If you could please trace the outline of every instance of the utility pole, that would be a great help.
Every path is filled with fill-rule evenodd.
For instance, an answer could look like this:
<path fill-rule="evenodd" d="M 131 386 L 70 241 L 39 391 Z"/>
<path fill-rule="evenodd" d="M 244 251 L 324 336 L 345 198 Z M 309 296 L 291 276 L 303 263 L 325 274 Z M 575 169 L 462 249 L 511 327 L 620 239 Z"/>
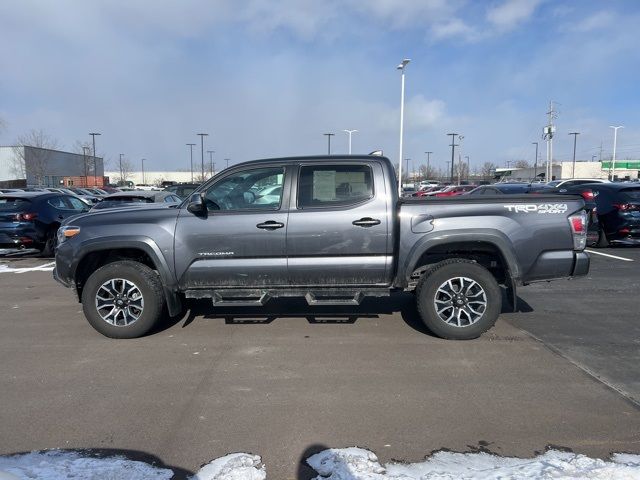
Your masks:
<path fill-rule="evenodd" d="M 609 127 L 614 129 L 614 142 L 613 146 L 612 163 L 611 161 L 609 180 L 613 181 L 615 177 L 615 167 L 616 157 L 617 135 L 617 130 L 621 128 L 625 128 L 622 126 L 611 126 Z"/>
<path fill-rule="evenodd" d="M 123 158 L 123 154 L 121 152 L 119 155 L 119 159 L 120 177 L 120 182 L 123 183 L 124 183 L 123 172 L 122 162 Z"/>
<path fill-rule="evenodd" d="M 350 156 L 352 153 L 352 134 L 358 132 L 358 130 L 351 130 L 345 129 L 344 132 L 348 133 L 348 152 Z"/>
<path fill-rule="evenodd" d="M 572 178 L 575 178 L 575 174 L 576 154 L 576 146 L 577 136 L 581 133 L 577 132 L 572 132 L 568 134 L 574 136 L 573 156 L 572 174 Z"/>
<path fill-rule="evenodd" d="M 462 184 L 461 183 L 462 171 L 462 166 L 461 155 L 459 152 L 458 165 L 458 185 Z"/>
<path fill-rule="evenodd" d="M 424 153 L 427 155 L 427 168 L 426 173 L 427 179 L 429 179 L 430 173 L 430 155 L 434 152 L 429 151 Z"/>
<path fill-rule="evenodd" d="M 535 153 L 534 168 L 534 180 L 537 180 L 537 175 L 538 155 L 538 142 L 532 142 L 536 147 Z"/>
<path fill-rule="evenodd" d="M 328 144 L 328 155 L 331 155 L 331 136 L 335 136 L 335 134 L 333 133 L 325 133 L 322 135 L 327 136 Z"/>
<path fill-rule="evenodd" d="M 449 172 L 449 166 L 451 162 L 452 161 L 447 160 L 446 162 L 447 166 L 447 168 L 445 172 L 445 174 Z M 453 183 L 452 180 L 451 183 Z"/>
<path fill-rule="evenodd" d="M 213 177 L 215 172 L 215 164 L 213 160 L 213 153 L 215 153 L 215 151 L 207 151 L 210 157 L 210 173 L 211 177 Z"/>
<path fill-rule="evenodd" d="M 199 133 L 196 135 L 200 136 L 201 140 L 201 181 L 203 182 L 205 181 L 204 166 L 204 144 L 203 146 L 204 137 L 209 135 L 206 133 Z"/>
<path fill-rule="evenodd" d="M 144 169 L 144 163 L 146 159 L 144 158 L 142 158 L 141 161 L 141 170 L 142 180 L 142 184 L 146 185 Z"/>
<path fill-rule="evenodd" d="M 554 108 L 553 101 L 550 101 L 550 109 L 547 113 L 549 118 L 548 119 L 548 124 L 543 130 L 543 138 L 547 140 L 547 170 L 545 176 L 545 181 L 548 182 L 552 180 L 553 150 L 553 138 L 555 131 L 555 127 L 552 121 L 557 118 L 557 113 Z"/>
<path fill-rule="evenodd" d="M 193 170 L 193 146 L 197 145 L 194 143 L 187 143 L 186 145 L 190 147 L 190 163 L 191 179 L 191 183 L 195 182 L 194 181 Z"/>
<path fill-rule="evenodd" d="M 452 138 L 452 142 L 450 146 L 452 147 L 451 153 L 451 157 L 450 178 L 451 183 L 453 183 L 454 179 L 454 155 L 455 147 L 459 145 L 455 143 L 455 137 L 459 134 L 455 133 L 448 133 L 447 135 L 451 136 Z"/>

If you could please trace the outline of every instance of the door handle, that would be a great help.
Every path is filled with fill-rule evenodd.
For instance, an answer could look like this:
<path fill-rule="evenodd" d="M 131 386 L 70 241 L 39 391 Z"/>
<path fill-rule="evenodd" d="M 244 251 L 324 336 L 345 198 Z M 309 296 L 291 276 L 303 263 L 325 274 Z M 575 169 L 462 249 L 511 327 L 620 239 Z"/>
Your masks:
<path fill-rule="evenodd" d="M 382 222 L 380 220 L 371 218 L 369 217 L 364 217 L 364 218 L 352 222 L 353 225 L 357 226 L 366 227 L 366 228 L 371 227 L 377 225 L 378 225 Z"/>
<path fill-rule="evenodd" d="M 257 228 L 267 230 L 273 230 L 285 227 L 284 223 L 273 221 L 265 221 L 267 222 L 261 223 L 256 225 Z"/>

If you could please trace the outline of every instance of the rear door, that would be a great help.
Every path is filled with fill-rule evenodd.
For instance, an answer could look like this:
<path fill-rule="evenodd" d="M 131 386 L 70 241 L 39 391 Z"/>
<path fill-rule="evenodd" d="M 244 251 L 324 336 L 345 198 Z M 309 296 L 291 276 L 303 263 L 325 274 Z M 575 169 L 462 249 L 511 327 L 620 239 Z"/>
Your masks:
<path fill-rule="evenodd" d="M 203 191 L 207 208 L 207 215 L 197 215 L 188 211 L 184 204 L 177 220 L 175 235 L 175 267 L 180 286 L 184 289 L 207 288 L 281 286 L 287 286 L 287 262 L 285 252 L 285 245 L 288 215 L 289 168 L 282 165 L 250 166 L 241 169 L 231 169 L 227 174 L 223 175 Z M 266 198 L 255 193 L 270 186 L 281 186 L 280 193 Z"/>
<path fill-rule="evenodd" d="M 390 283 L 393 247 L 390 240 L 390 224 L 387 208 L 387 197 L 391 198 L 390 192 L 385 192 L 384 171 L 378 162 L 353 162 L 345 160 L 334 164 L 320 163 L 303 163 L 297 168 L 295 185 L 292 194 L 286 243 L 290 284 L 300 286 L 385 285 Z"/>

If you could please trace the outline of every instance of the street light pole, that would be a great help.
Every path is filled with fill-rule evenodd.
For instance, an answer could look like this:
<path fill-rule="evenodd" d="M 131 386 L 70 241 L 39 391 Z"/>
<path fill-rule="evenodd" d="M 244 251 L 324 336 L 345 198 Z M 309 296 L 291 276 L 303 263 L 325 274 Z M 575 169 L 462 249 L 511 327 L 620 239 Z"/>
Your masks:
<path fill-rule="evenodd" d="M 430 175 L 430 155 L 434 152 L 428 151 L 427 152 L 423 152 L 427 155 L 427 164 L 426 177 L 428 177 L 424 180 L 428 180 Z"/>
<path fill-rule="evenodd" d="M 96 132 L 92 132 L 88 135 L 92 136 L 93 150 L 93 161 L 94 169 L 93 167 L 94 173 L 94 177 L 95 177 L 97 169 L 96 162 L 96 153 L 95 140 L 95 136 L 99 136 L 102 134 L 97 132 Z"/>
<path fill-rule="evenodd" d="M 119 160 L 120 178 L 120 183 L 124 183 L 123 172 L 122 162 L 123 158 L 123 154 L 121 152 L 119 155 Z"/>
<path fill-rule="evenodd" d="M 205 181 L 204 166 L 204 147 L 203 145 L 204 137 L 209 135 L 206 133 L 199 133 L 196 135 L 200 136 L 201 140 L 201 181 L 203 182 Z"/>
<path fill-rule="evenodd" d="M 144 158 L 142 158 L 141 161 L 141 170 L 142 180 L 142 184 L 146 185 L 144 169 L 144 163 L 146 159 Z"/>
<path fill-rule="evenodd" d="M 575 178 L 575 173 L 576 153 L 576 146 L 577 136 L 581 133 L 577 132 L 572 132 L 568 134 L 574 136 L 573 156 L 572 173 L 572 178 Z"/>
<path fill-rule="evenodd" d="M 229 158 L 225 158 L 227 159 L 224 159 L 226 163 L 226 167 L 228 170 L 229 166 L 229 162 L 230 160 Z"/>
<path fill-rule="evenodd" d="M 83 152 L 84 167 L 85 177 L 85 185 L 83 186 L 88 186 L 88 177 L 87 158 L 87 150 L 89 150 L 89 146 L 82 146 Z"/>
<path fill-rule="evenodd" d="M 615 165 L 616 157 L 617 135 L 617 130 L 620 128 L 625 128 L 622 126 L 611 126 L 609 127 L 614 129 L 614 138 L 613 151 L 611 167 L 609 178 L 612 181 L 615 176 Z"/>
<path fill-rule="evenodd" d="M 537 173 L 538 155 L 538 142 L 532 142 L 532 144 L 535 144 L 536 148 L 535 152 L 534 169 L 534 180 L 537 180 Z"/>
<path fill-rule="evenodd" d="M 191 183 L 195 182 L 194 181 L 193 172 L 193 146 L 197 145 L 193 143 L 188 143 L 185 145 L 190 146 L 190 163 L 191 179 Z"/>
<path fill-rule="evenodd" d="M 399 181 L 398 189 L 400 196 L 402 193 L 402 170 L 403 148 L 403 139 L 404 117 L 404 103 L 405 81 L 405 68 L 409 63 L 411 59 L 403 59 L 401 63 L 396 68 L 401 71 L 401 89 L 400 112 L 400 125 L 399 148 L 399 176 L 398 183 Z"/>
<path fill-rule="evenodd" d="M 447 135 L 451 136 L 452 138 L 452 142 L 450 146 L 452 147 L 451 154 L 450 179 L 450 181 L 453 185 L 454 179 L 454 166 L 455 156 L 454 158 L 455 147 L 458 144 L 455 144 L 455 137 L 459 134 L 455 133 L 448 133 Z"/>
<path fill-rule="evenodd" d="M 215 164 L 213 160 L 213 153 L 215 153 L 215 151 L 207 151 L 208 154 L 209 152 L 210 160 L 210 173 L 212 178 L 214 175 L 215 169 L 214 171 Z"/>
<path fill-rule="evenodd" d="M 327 136 L 328 142 L 328 155 L 331 155 L 331 136 L 335 136 L 335 134 L 333 133 L 325 133 L 322 135 Z"/>
<path fill-rule="evenodd" d="M 348 139 L 349 137 L 348 144 L 348 152 L 350 156 L 352 152 L 352 134 L 358 132 L 358 130 L 351 130 L 345 129 L 344 132 L 348 133 Z"/>
<path fill-rule="evenodd" d="M 470 158 L 469 156 L 465 156 L 465 157 L 467 161 L 467 179 L 470 183 Z"/>

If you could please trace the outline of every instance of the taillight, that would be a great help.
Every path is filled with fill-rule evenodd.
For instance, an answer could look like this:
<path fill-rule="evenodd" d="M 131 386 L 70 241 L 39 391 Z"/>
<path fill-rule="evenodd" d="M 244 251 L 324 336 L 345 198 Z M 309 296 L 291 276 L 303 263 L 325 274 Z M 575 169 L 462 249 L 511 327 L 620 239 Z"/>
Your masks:
<path fill-rule="evenodd" d="M 594 192 L 590 190 L 586 190 L 582 192 L 581 191 L 581 196 L 587 201 L 593 201 L 595 198 Z"/>
<path fill-rule="evenodd" d="M 32 221 L 36 218 L 37 218 L 37 214 L 35 213 L 20 213 L 22 214 L 17 214 L 13 217 L 15 222 Z"/>
<path fill-rule="evenodd" d="M 631 205 L 627 204 L 612 204 L 613 207 L 618 210 L 624 211 L 629 210 L 631 209 Z"/>
<path fill-rule="evenodd" d="M 587 233 L 587 216 L 584 210 L 576 214 L 569 216 L 568 218 L 573 236 L 574 250 L 582 250 L 586 247 Z"/>

